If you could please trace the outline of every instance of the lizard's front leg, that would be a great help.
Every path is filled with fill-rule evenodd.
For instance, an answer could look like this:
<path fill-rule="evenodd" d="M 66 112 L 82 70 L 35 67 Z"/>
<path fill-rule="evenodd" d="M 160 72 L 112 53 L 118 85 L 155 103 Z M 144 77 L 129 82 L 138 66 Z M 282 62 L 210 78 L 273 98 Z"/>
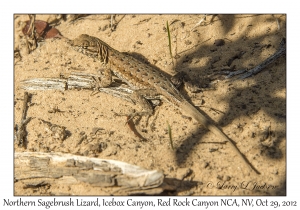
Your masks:
<path fill-rule="evenodd" d="M 111 86 L 112 82 L 112 73 L 110 69 L 106 67 L 103 67 L 105 68 L 98 71 L 99 72 L 99 76 L 93 76 L 93 78 L 95 82 L 96 87 L 97 89 L 99 88 L 103 88 Z"/>

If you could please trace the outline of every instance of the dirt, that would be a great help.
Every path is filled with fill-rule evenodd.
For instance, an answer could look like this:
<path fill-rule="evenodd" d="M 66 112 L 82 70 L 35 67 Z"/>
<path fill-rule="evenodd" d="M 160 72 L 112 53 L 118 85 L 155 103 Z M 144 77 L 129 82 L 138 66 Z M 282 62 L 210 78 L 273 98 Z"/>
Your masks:
<path fill-rule="evenodd" d="M 207 76 L 215 74 L 220 76 L 214 78 L 214 88 L 192 93 L 184 86 L 180 90 L 192 104 L 198 107 L 209 117 L 234 141 L 241 152 L 260 174 L 249 171 L 245 165 L 228 144 L 166 101 L 155 108 L 154 115 L 149 117 L 134 118 L 134 127 L 139 134 L 138 136 L 127 123 L 127 114 L 137 107 L 128 102 L 104 93 L 94 93 L 89 90 L 67 90 L 29 91 L 31 95 L 26 116 L 32 118 L 26 126 L 26 147 L 20 147 L 15 142 L 15 151 L 58 152 L 123 161 L 148 169 L 156 169 L 163 170 L 166 178 L 176 190 L 164 191 L 162 195 L 286 195 L 286 57 L 282 56 L 260 73 L 248 79 L 228 81 L 220 74 L 226 70 L 237 70 L 255 67 L 277 51 L 282 38 L 286 36 L 286 16 L 281 14 L 271 15 L 209 15 L 200 25 L 196 25 L 205 16 L 201 15 L 127 15 L 115 15 L 114 27 L 111 27 L 111 15 L 90 15 L 71 21 L 71 16 L 45 15 L 37 15 L 35 19 L 50 22 L 65 37 L 72 40 L 81 34 L 88 34 L 99 38 L 117 50 L 128 53 L 160 69 L 171 76 L 182 70 L 197 83 L 213 80 Z M 47 39 L 28 55 L 26 51 L 25 38 L 21 30 L 21 23 L 29 19 L 27 15 L 15 15 L 14 109 L 15 125 L 20 123 L 22 114 L 24 91 L 19 83 L 28 78 L 58 77 L 75 72 L 97 73 L 101 63 L 72 50 L 62 39 Z M 15 195 L 54 195 L 58 192 L 73 195 L 84 195 L 91 194 L 91 187 L 83 183 L 69 188 L 61 184 L 35 188 L 25 188 L 22 180 L 14 183 Z M 58 139 L 49 131 L 45 122 L 65 127 L 67 136 Z M 169 51 L 168 34 L 166 28 L 167 20 L 170 28 L 173 63 Z M 171 148 L 168 126 L 170 124 L 174 149 Z"/>

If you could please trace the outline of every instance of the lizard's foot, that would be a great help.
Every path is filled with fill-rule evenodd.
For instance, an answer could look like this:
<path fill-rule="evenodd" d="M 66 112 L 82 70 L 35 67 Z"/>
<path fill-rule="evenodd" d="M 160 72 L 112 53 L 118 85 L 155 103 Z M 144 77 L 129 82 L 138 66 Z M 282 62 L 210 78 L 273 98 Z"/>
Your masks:
<path fill-rule="evenodd" d="M 170 79 L 174 86 L 175 86 L 178 90 L 180 86 L 185 82 L 189 81 L 190 79 L 189 77 L 185 72 L 181 71 L 179 72 L 173 76 L 170 78 L 172 79 Z"/>
<path fill-rule="evenodd" d="M 151 112 L 147 111 L 143 111 L 137 112 L 134 110 L 130 113 L 124 114 L 115 113 L 115 116 L 126 116 L 127 118 L 126 125 L 129 121 L 133 120 L 133 118 L 137 117 L 148 116 L 148 117 L 152 115 L 153 114 L 152 110 Z"/>
<path fill-rule="evenodd" d="M 188 74 L 182 71 L 171 77 L 171 81 L 177 89 L 183 84 L 184 84 L 187 90 L 192 93 L 196 93 L 200 92 L 204 90 L 209 90 L 214 89 L 213 85 L 209 82 L 211 81 L 205 81 L 205 79 L 204 79 L 201 81 L 196 80 L 192 80 L 188 75 Z"/>
<path fill-rule="evenodd" d="M 152 115 L 152 113 L 146 112 L 136 112 L 132 113 L 126 116 L 128 117 L 127 120 L 126 125 L 129 121 L 133 120 L 134 117 L 138 116 L 139 117 L 146 116 L 150 117 L 148 116 Z"/>

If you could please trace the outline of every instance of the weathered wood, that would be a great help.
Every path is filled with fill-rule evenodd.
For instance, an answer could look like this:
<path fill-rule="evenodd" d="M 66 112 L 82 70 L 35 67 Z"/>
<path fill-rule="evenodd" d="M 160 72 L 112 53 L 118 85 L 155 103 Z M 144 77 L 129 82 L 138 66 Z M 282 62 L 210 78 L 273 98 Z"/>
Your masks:
<path fill-rule="evenodd" d="M 110 87 L 102 88 L 98 87 L 96 78 L 100 75 L 91 74 L 80 72 L 73 72 L 65 78 L 37 78 L 27 79 L 21 82 L 22 86 L 21 87 L 25 90 L 59 90 L 63 91 L 67 90 L 82 89 L 92 90 L 106 93 L 122 99 L 132 103 L 134 103 L 131 97 L 132 92 L 133 94 L 133 89 L 127 85 L 123 84 L 116 80 L 112 83 Z M 152 101 L 153 105 L 158 105 L 160 97 L 159 96 L 152 98 L 144 97 Z"/>
<path fill-rule="evenodd" d="M 147 170 L 137 166 L 118 161 L 112 160 L 93 158 L 69 154 L 57 153 L 25 152 L 20 153 L 16 151 L 15 156 L 15 181 L 24 181 L 24 188 L 31 188 L 50 185 L 56 180 L 64 179 L 63 180 L 62 184 L 70 187 L 73 184 L 84 183 L 88 184 L 92 187 L 108 188 L 109 187 L 113 190 L 113 194 L 120 194 L 127 195 L 132 194 L 131 191 L 137 194 L 147 194 L 149 189 L 152 195 L 164 191 L 160 187 L 164 180 L 164 176 L 162 172 L 157 170 Z"/>

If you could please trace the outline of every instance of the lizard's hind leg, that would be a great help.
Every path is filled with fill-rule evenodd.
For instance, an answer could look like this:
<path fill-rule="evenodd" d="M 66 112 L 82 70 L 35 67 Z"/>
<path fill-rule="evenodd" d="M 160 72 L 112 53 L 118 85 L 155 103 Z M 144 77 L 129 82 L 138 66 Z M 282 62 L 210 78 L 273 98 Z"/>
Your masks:
<path fill-rule="evenodd" d="M 131 98 L 133 103 L 141 107 L 141 110 L 135 111 L 128 114 L 127 113 L 128 119 L 128 121 L 132 120 L 134 117 L 139 116 L 148 116 L 153 115 L 153 108 L 151 104 L 148 100 L 149 99 L 158 99 L 160 98 L 156 91 L 155 91 L 151 89 L 142 89 L 138 90 L 134 90 L 130 97 Z"/>

